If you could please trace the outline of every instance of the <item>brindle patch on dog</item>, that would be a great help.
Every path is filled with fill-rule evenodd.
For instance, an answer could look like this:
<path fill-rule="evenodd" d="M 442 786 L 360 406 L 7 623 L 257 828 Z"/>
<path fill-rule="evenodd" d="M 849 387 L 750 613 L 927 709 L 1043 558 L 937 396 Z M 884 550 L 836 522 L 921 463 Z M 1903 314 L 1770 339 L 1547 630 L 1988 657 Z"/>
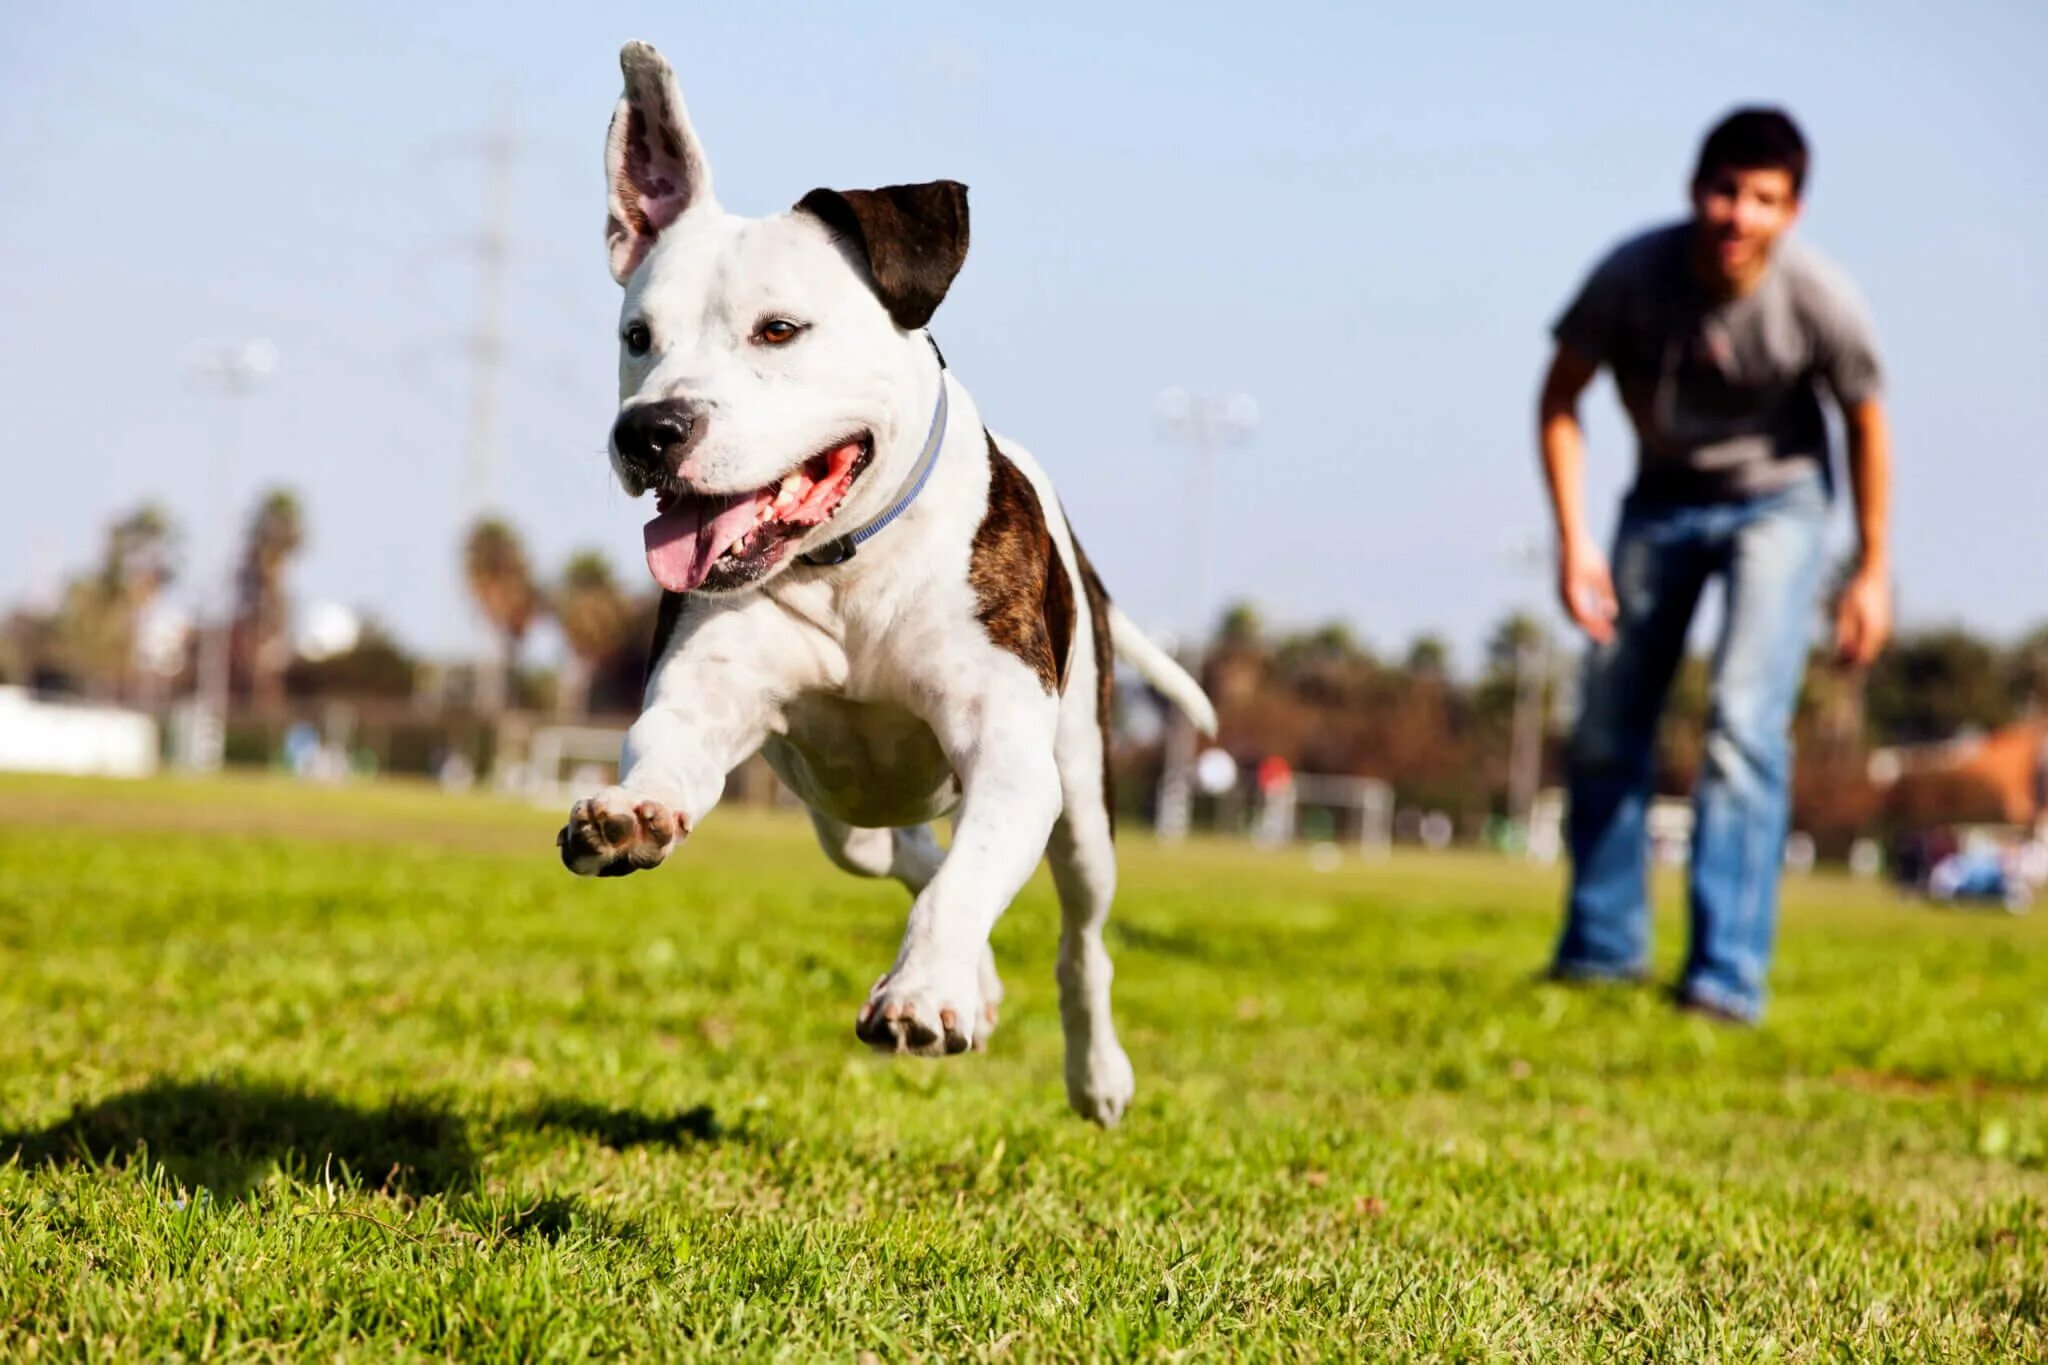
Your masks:
<path fill-rule="evenodd" d="M 1114 777 L 1110 768 L 1114 653 L 1109 620 L 1110 601 L 1106 589 L 1083 550 L 1077 537 L 1073 537 L 1074 552 L 1090 619 L 1090 631 L 1097 677 L 1097 714 L 1101 737 L 1101 756 L 1104 805 L 1112 838 L 1115 832 Z"/>
<path fill-rule="evenodd" d="M 977 599 L 977 616 L 993 643 L 1030 665 L 1049 694 L 1064 687 L 1074 624 L 1074 591 L 1053 542 L 1039 500 L 1028 478 L 1004 455 L 989 436 L 990 483 L 988 509 L 972 543 L 969 578 Z"/>

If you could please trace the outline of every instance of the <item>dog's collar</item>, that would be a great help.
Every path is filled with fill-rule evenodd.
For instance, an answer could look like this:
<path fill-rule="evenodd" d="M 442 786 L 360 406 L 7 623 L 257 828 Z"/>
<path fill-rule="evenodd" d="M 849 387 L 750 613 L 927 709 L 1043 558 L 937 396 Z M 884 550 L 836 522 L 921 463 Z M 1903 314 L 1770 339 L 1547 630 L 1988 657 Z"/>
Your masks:
<path fill-rule="evenodd" d="M 861 545 L 882 531 L 912 505 L 926 485 L 944 443 L 949 405 L 945 361 L 934 340 L 930 343 L 939 361 L 940 373 L 937 402 L 924 446 L 903 492 L 882 515 L 846 535 L 834 539 L 800 556 L 798 562 L 813 567 L 831 567 L 850 561 Z"/>

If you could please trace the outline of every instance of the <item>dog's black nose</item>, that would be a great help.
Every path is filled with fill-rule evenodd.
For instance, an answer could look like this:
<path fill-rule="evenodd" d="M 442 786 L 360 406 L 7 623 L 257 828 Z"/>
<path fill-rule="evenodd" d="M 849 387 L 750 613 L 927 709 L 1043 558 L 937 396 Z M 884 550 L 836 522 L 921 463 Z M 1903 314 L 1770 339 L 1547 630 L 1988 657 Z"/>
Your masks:
<path fill-rule="evenodd" d="M 667 400 L 637 405 L 620 414 L 611 433 L 613 446 L 623 464 L 650 480 L 674 474 L 689 449 L 702 439 L 706 423 L 704 412 L 686 400 Z"/>

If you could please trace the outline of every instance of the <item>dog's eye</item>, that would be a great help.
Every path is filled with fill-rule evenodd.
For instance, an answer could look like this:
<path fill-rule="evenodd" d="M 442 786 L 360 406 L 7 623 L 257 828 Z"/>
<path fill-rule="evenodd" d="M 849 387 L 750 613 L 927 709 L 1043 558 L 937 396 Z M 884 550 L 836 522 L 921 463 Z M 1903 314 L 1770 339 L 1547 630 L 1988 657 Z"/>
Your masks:
<path fill-rule="evenodd" d="M 634 321 L 625 328 L 622 334 L 622 338 L 629 353 L 636 356 L 646 355 L 651 346 L 651 331 L 644 322 Z"/>
<path fill-rule="evenodd" d="M 804 329 L 802 325 L 785 318 L 771 318 L 762 322 L 756 329 L 755 338 L 760 343 L 772 346 L 781 346 L 795 339 Z"/>

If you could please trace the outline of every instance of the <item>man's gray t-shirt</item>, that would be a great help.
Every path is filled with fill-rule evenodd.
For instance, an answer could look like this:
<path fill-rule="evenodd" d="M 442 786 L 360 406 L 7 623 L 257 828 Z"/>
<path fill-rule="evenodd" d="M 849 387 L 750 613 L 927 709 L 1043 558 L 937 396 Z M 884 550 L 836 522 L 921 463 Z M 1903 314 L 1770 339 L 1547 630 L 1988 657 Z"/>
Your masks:
<path fill-rule="evenodd" d="M 1792 240 L 1780 240 L 1762 279 L 1748 294 L 1727 301 L 1710 298 L 1696 279 L 1689 258 L 1695 228 L 1685 221 L 1625 241 L 1601 262 L 1552 329 L 1555 340 L 1612 371 L 1639 438 L 1637 490 L 1651 495 L 1691 501 L 1747 498 L 1781 489 L 1828 468 L 1828 435 L 1818 390 L 1823 385 L 1845 406 L 1876 396 L 1882 379 L 1873 332 L 1859 299 L 1840 273 Z"/>

